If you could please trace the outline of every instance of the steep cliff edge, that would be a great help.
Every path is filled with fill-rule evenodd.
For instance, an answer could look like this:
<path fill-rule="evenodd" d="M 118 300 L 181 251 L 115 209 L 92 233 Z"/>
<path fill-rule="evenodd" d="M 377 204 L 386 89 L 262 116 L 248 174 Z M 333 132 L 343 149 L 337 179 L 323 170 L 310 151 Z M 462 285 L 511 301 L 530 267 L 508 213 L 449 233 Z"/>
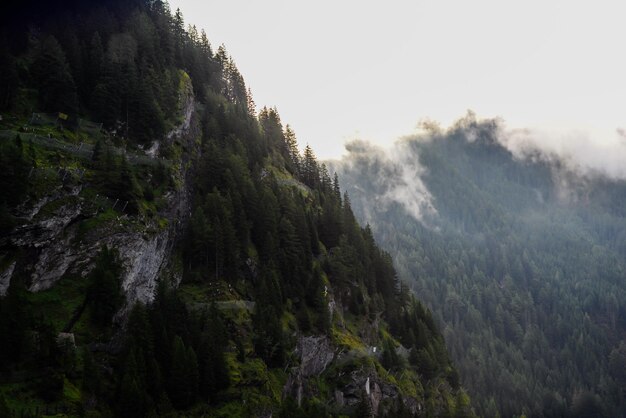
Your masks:
<path fill-rule="evenodd" d="M 192 168 L 191 160 L 199 156 L 200 129 L 190 79 L 184 73 L 181 77 L 180 106 L 181 122 L 162 140 L 155 140 L 146 156 L 136 155 L 146 165 L 166 164 L 171 167 L 172 186 L 164 192 L 158 209 L 150 219 L 145 213 L 130 213 L 123 208 L 129 202 L 97 194 L 93 184 L 93 177 L 89 163 L 79 159 L 71 152 L 76 148 L 74 144 L 59 141 L 59 145 L 70 150 L 64 157 L 74 160 L 82 168 L 66 169 L 58 168 L 56 175 L 50 173 L 54 168 L 40 168 L 31 171 L 42 171 L 53 180 L 41 196 L 34 196 L 18 207 L 20 225 L 0 239 L 0 246 L 4 252 L 17 256 L 0 274 L 0 295 L 4 296 L 14 273 L 27 276 L 28 291 L 37 292 L 49 289 L 66 275 L 78 275 L 85 278 L 93 267 L 93 260 L 103 246 L 118 249 L 123 267 L 121 282 L 127 301 L 126 306 L 132 306 L 135 302 L 148 303 L 153 300 L 159 275 L 169 262 L 174 243 L 184 230 L 190 209 L 189 172 Z M 159 158 L 158 149 L 175 146 L 182 149 L 177 159 Z"/>

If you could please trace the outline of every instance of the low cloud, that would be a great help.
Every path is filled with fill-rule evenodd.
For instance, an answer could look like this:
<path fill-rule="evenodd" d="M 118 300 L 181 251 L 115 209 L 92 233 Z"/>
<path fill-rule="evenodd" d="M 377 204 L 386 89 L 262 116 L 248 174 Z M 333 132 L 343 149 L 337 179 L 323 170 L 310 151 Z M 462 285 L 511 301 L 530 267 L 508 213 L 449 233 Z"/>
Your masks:
<path fill-rule="evenodd" d="M 333 163 L 335 169 L 341 174 L 343 181 L 352 187 L 353 191 L 350 195 L 350 199 L 367 199 L 366 204 L 360 206 L 364 208 L 364 216 L 367 221 L 373 220 L 372 209 L 379 211 L 388 210 L 390 204 L 398 202 L 411 216 L 423 222 L 426 217 L 436 215 L 436 210 L 433 204 L 433 198 L 421 178 L 426 173 L 407 141 L 398 141 L 391 149 L 385 149 L 365 141 L 357 140 L 346 144 L 347 155 L 339 162 Z M 367 179 L 372 190 L 363 190 L 360 179 Z"/>
<path fill-rule="evenodd" d="M 543 131 L 538 129 L 522 129 L 508 130 L 501 128 L 498 137 L 499 141 L 518 158 L 536 160 L 538 159 L 559 165 L 568 170 L 584 177 L 604 176 L 613 179 L 622 180 L 626 179 L 626 137 L 623 130 L 618 130 L 601 138 L 584 131 L 558 132 Z"/>
<path fill-rule="evenodd" d="M 510 151 L 515 159 L 547 163 L 551 168 L 556 195 L 563 201 L 574 202 L 582 195 L 586 195 L 594 179 L 602 177 L 614 180 L 626 180 L 626 130 L 618 130 L 600 140 L 582 131 L 557 132 L 535 129 L 510 129 L 500 118 L 478 119 L 472 111 L 447 128 L 442 128 L 438 123 L 428 120 L 420 123 L 418 132 L 400 139 L 389 147 L 383 147 L 359 139 L 346 144 L 346 153 L 341 160 L 328 163 L 332 169 L 338 172 L 352 200 L 364 200 L 357 206 L 363 208 L 364 221 L 373 222 L 375 213 L 388 210 L 391 204 L 398 203 L 412 216 L 426 225 L 432 225 L 437 215 L 434 198 L 422 179 L 428 170 L 419 163 L 419 147 L 414 144 L 440 140 L 460 133 L 469 144 L 478 141 L 501 145 Z"/>

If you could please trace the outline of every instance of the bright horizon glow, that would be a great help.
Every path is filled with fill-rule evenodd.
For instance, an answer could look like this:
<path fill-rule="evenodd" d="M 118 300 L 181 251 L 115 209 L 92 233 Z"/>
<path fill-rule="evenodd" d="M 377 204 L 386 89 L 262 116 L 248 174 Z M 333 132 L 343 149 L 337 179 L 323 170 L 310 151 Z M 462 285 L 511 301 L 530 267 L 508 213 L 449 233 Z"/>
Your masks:
<path fill-rule="evenodd" d="M 618 141 L 616 129 L 626 126 L 626 57 L 624 53 L 626 4 L 616 1 L 545 1 L 507 2 L 500 0 L 453 1 L 449 0 L 332 1 L 298 2 L 285 0 L 209 2 L 173 0 L 169 3 L 173 12 L 180 7 L 186 23 L 205 30 L 214 50 L 223 42 L 252 90 L 257 106 L 276 106 L 284 124 L 292 125 L 301 147 L 309 143 L 320 159 L 337 158 L 344 152 L 344 142 L 357 138 L 388 146 L 399 137 L 413 133 L 420 120 L 432 119 L 446 126 L 472 109 L 480 117 L 502 117 L 510 128 L 533 128 L 563 133 L 584 131 L 595 143 Z"/>

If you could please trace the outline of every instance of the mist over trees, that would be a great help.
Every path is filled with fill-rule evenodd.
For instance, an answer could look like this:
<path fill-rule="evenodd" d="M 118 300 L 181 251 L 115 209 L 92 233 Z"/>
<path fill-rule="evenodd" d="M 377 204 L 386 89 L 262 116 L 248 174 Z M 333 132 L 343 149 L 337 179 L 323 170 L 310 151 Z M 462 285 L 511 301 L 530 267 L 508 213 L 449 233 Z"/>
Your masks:
<path fill-rule="evenodd" d="M 356 217 L 369 223 L 375 236 L 392 255 L 399 274 L 430 307 L 444 331 L 445 341 L 480 414 L 494 416 L 526 415 L 540 417 L 624 416 L 626 408 L 623 353 L 626 335 L 626 182 L 588 171 L 578 171 L 554 155 L 546 159 L 537 148 L 534 153 L 514 154 L 500 142 L 501 125 L 495 120 L 477 121 L 471 114 L 447 130 L 430 129 L 426 134 L 397 143 L 391 152 L 363 143 L 351 144 L 348 156 L 332 167 L 339 169 L 341 184 L 350 197 Z M 411 192 L 434 208 L 418 216 L 411 206 Z M 411 183 L 406 181 L 407 163 L 417 176 L 410 193 L 398 194 Z"/>

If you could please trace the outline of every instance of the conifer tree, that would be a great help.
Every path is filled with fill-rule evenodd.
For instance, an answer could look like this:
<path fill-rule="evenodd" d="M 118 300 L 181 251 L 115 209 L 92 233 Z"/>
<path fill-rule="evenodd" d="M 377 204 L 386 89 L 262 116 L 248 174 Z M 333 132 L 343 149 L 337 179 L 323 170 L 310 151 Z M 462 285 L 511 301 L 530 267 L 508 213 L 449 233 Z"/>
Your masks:
<path fill-rule="evenodd" d="M 140 417 L 145 415 L 145 395 L 136 378 L 131 372 L 126 372 L 122 378 L 117 398 L 117 408 L 119 416 L 131 416 Z"/>
<path fill-rule="evenodd" d="M 98 31 L 96 31 L 91 38 L 90 45 L 87 56 L 84 80 L 85 88 L 84 86 L 85 97 L 90 98 L 92 93 L 102 74 L 104 63 L 104 49 L 102 44 L 102 40 Z"/>
<path fill-rule="evenodd" d="M 305 148 L 302 163 L 302 181 L 309 187 L 313 189 L 317 188 L 319 182 L 320 176 L 319 171 L 319 167 L 317 162 L 313 151 L 309 145 L 307 144 Z"/>
<path fill-rule="evenodd" d="M 4 370 L 11 364 L 20 360 L 28 348 L 27 332 L 29 324 L 27 313 L 26 290 L 20 278 L 14 278 L 11 283 L 6 295 L 0 299 L 0 335 L 3 335 L 0 339 L 0 370 Z"/>
<path fill-rule="evenodd" d="M 206 323 L 206 332 L 202 339 L 199 350 L 198 359 L 200 378 L 200 393 L 204 399 L 209 398 L 217 392 L 226 388 L 230 385 L 230 377 L 224 353 L 227 343 L 227 333 L 226 329 L 216 305 L 213 303 L 210 308 L 208 317 Z"/>
<path fill-rule="evenodd" d="M 289 156 L 289 165 L 291 168 L 291 170 L 295 177 L 300 177 L 301 173 L 301 160 L 296 137 L 295 133 L 291 127 L 287 124 L 285 128 L 284 137 Z"/>
<path fill-rule="evenodd" d="M 16 97 L 19 85 L 19 79 L 15 59 L 9 50 L 6 44 L 6 41 L 3 36 L 0 40 L 0 110 L 10 109 L 13 105 Z"/>
<path fill-rule="evenodd" d="M 28 191 L 28 177 L 30 169 L 30 165 L 25 155 L 23 143 L 21 138 L 18 134 L 14 140 L 6 144 L 0 144 L 0 166 L 3 168 L 0 171 L 0 188 L 3 192 L 0 195 L 0 204 L 4 203 L 8 207 L 12 207 L 18 204 L 24 197 Z"/>
<path fill-rule="evenodd" d="M 111 191 L 113 196 L 121 201 L 129 202 L 125 209 L 131 213 L 136 213 L 138 209 L 136 201 L 142 197 L 142 191 L 137 181 L 132 167 L 124 155 L 121 160 L 117 184 L 113 185 Z"/>
<path fill-rule="evenodd" d="M 54 36 L 48 36 L 42 41 L 37 50 L 32 72 L 37 84 L 39 91 L 39 104 L 41 109 L 50 112 L 59 112 L 72 113 L 77 111 L 78 105 L 77 90 L 66 59 L 65 54 L 59 43 Z"/>
<path fill-rule="evenodd" d="M 114 315 L 122 304 L 124 298 L 121 291 L 120 274 L 120 265 L 118 260 L 116 251 L 104 246 L 100 252 L 96 259 L 96 264 L 89 276 L 89 287 L 87 296 L 90 308 L 92 321 L 97 325 L 101 327 L 105 327 L 110 325 Z"/>
<path fill-rule="evenodd" d="M 189 400 L 186 389 L 186 352 L 184 344 L 182 340 L 179 336 L 176 336 L 173 342 L 172 349 L 172 362 L 170 368 L 171 372 L 168 380 L 169 396 L 176 408 L 183 408 L 187 405 Z"/>

